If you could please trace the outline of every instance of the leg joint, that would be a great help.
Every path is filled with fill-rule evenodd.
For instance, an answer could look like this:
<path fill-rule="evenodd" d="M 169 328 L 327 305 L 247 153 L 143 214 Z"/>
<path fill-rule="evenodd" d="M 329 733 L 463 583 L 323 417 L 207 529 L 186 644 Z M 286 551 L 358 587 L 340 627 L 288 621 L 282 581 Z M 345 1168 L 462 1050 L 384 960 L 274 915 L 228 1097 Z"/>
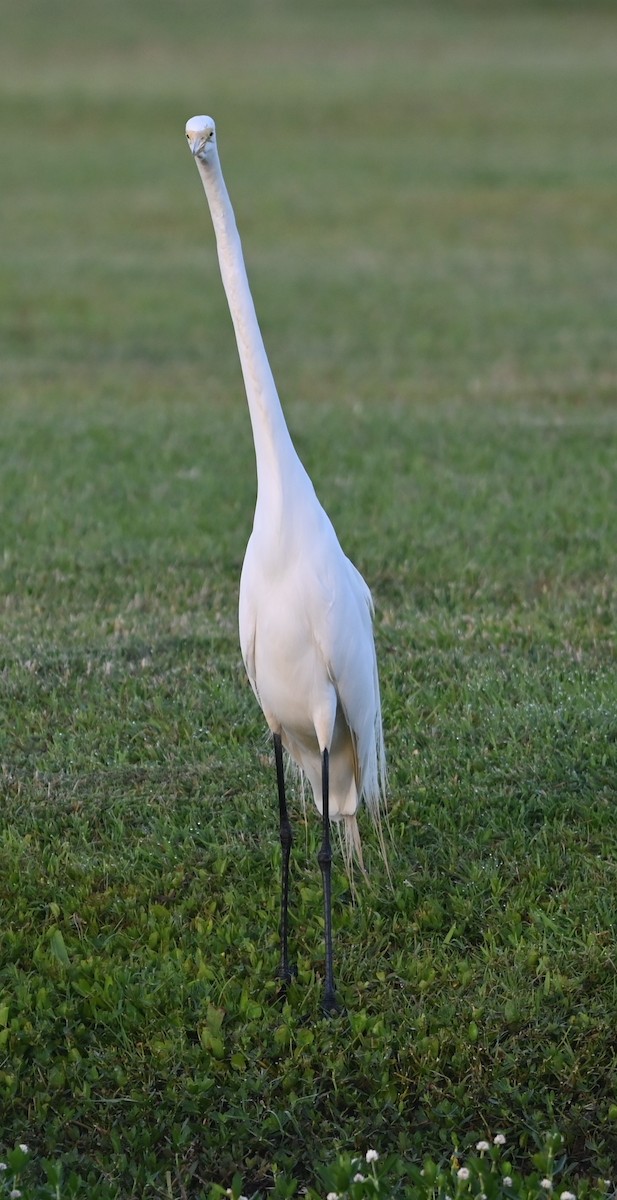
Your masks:
<path fill-rule="evenodd" d="M 293 838 L 291 826 L 289 820 L 282 820 L 280 827 L 280 842 L 283 849 L 287 850 L 291 849 L 293 842 Z"/>

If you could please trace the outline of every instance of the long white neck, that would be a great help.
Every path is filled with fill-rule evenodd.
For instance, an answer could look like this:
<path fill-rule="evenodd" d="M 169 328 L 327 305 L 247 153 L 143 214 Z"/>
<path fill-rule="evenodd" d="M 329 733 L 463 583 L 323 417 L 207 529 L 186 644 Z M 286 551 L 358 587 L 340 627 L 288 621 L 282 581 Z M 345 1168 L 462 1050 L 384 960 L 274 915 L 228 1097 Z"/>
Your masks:
<path fill-rule="evenodd" d="M 220 270 L 234 328 L 251 420 L 257 466 L 258 494 L 277 492 L 281 501 L 285 478 L 298 467 L 303 471 L 289 435 L 271 369 L 267 357 L 250 290 L 239 236 L 232 207 L 214 146 L 206 163 L 200 157 L 196 159 L 208 202 L 215 232 Z"/>

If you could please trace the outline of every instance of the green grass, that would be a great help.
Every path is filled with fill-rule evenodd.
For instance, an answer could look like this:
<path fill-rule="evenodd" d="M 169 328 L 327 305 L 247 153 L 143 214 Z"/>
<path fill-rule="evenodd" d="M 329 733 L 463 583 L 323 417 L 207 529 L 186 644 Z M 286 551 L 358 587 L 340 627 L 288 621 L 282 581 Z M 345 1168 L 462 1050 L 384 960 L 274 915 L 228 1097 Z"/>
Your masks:
<path fill-rule="evenodd" d="M 265 1190 L 280 1170 L 314 1186 L 319 1164 L 370 1146 L 411 1163 L 501 1130 L 524 1158 L 549 1127 L 562 1129 L 572 1172 L 611 1174 L 617 1159 L 616 979 L 617 763 L 615 453 L 617 447 L 614 78 L 617 22 L 611 6 L 439 4 L 180 4 L 46 5 L 30 0 L 7 12 L 0 61 L 3 162 L 0 336 L 3 371 L 1 428 L 0 989 L 0 1148 L 22 1141 L 84 1178 L 84 1196 L 193 1196 L 240 1173 L 246 1195 Z M 253 510 L 255 475 L 249 421 L 204 198 L 183 139 L 184 120 L 202 110 L 213 113 L 266 342 L 295 442 L 346 547 L 373 587 L 390 773 L 391 891 L 368 826 L 363 826 L 372 881 L 352 906 L 340 866 L 334 882 L 336 965 L 346 1015 L 330 1023 L 319 1016 L 323 955 L 317 819 L 296 804 L 292 939 L 300 974 L 283 1003 L 273 977 L 277 959 L 278 857 L 273 768 L 263 720 L 244 677 L 235 630 L 238 577 Z"/>

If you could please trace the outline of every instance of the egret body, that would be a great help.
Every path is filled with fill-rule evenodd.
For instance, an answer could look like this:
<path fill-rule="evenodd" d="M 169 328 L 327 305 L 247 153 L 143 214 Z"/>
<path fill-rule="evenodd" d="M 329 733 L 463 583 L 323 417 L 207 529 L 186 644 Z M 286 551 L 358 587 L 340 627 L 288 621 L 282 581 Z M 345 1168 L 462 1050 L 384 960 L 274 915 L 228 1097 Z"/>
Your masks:
<path fill-rule="evenodd" d="M 362 864 L 356 812 L 363 800 L 377 822 L 385 788 L 385 766 L 379 685 L 372 624 L 373 610 L 370 592 L 360 573 L 343 553 L 333 527 L 294 448 L 282 410 L 255 313 L 233 211 L 221 170 L 213 119 L 197 115 L 186 124 L 186 136 L 201 177 L 213 221 L 221 275 L 233 323 L 250 413 L 257 468 L 257 495 L 252 534 L 248 542 L 240 580 L 239 627 L 242 656 L 250 683 L 272 733 L 277 774 L 282 855 L 281 947 L 280 975 L 285 982 L 291 978 L 288 949 L 287 917 L 291 831 L 286 801 L 282 751 L 283 747 L 307 778 L 322 819 L 322 842 L 318 857 L 323 877 L 326 960 L 324 1009 L 336 1009 L 331 931 L 331 820 L 343 822 L 348 862 L 353 852 Z"/>

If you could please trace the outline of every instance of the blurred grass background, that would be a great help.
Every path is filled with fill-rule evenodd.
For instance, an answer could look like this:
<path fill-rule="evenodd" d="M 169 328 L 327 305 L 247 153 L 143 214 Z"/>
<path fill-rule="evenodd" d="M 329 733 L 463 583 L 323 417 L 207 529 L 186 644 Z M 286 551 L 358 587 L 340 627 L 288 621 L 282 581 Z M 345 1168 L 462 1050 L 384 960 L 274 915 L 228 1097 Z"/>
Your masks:
<path fill-rule="evenodd" d="M 1 983 L 8 1012 L 0 1036 L 1 1134 L 68 1157 L 89 1183 L 123 1196 L 168 1194 L 167 1171 L 179 1196 L 244 1171 L 248 1189 L 266 1188 L 281 1168 L 309 1180 L 316 1161 L 372 1139 L 383 1153 L 449 1152 L 453 1139 L 502 1128 L 524 1148 L 552 1122 L 562 1127 L 574 1165 L 609 1172 L 617 1156 L 614 945 L 615 777 L 616 140 L 615 135 L 617 17 L 612 4 L 311 3 L 41 3 L 3 6 L 0 57 L 3 255 L 0 267 L 2 660 Z M 202 110 L 213 114 L 260 319 L 293 437 L 342 541 L 374 589 L 392 792 L 394 894 L 374 861 L 373 885 L 350 910 L 339 878 L 336 923 L 339 970 L 350 1026 L 323 1024 L 317 1016 L 322 933 L 314 821 L 298 834 L 295 893 L 299 981 L 282 1010 L 276 1003 L 276 827 L 262 720 L 243 677 L 236 635 L 235 598 L 256 488 L 250 429 L 208 213 L 183 134 L 186 118 Z"/>

